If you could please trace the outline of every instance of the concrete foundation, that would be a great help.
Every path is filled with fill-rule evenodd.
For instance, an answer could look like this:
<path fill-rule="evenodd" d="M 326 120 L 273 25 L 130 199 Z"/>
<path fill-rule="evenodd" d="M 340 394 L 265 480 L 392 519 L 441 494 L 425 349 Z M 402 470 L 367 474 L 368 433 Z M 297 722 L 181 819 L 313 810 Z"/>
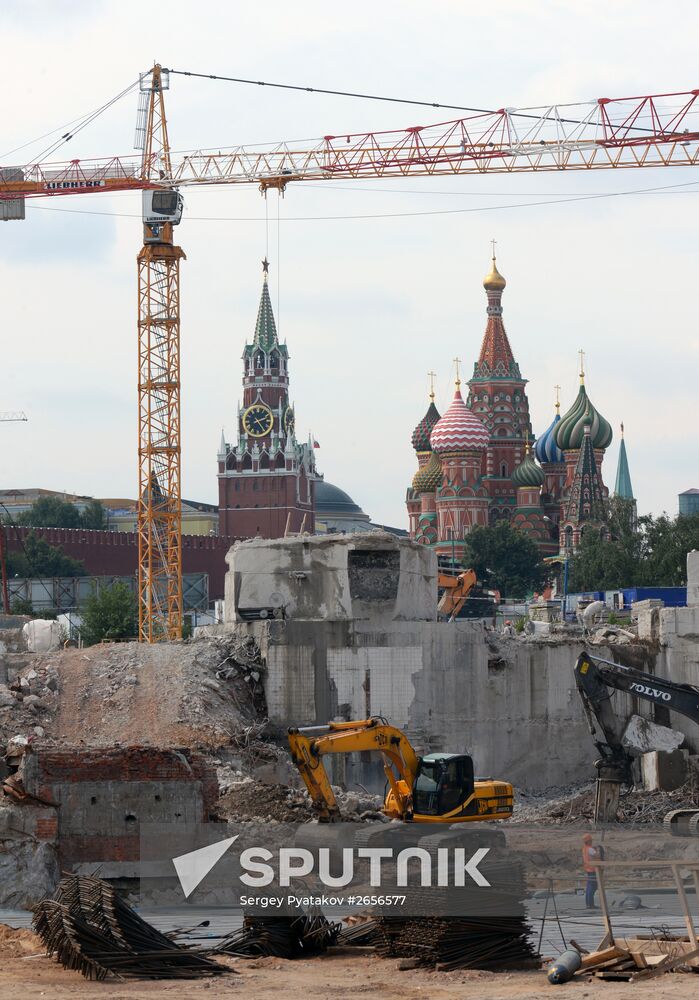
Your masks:
<path fill-rule="evenodd" d="M 658 790 L 671 791 L 681 786 L 687 781 L 689 772 L 687 751 L 675 750 L 670 752 L 656 751 L 644 754 L 641 758 L 641 772 L 643 788 L 648 791 L 654 791 Z"/>

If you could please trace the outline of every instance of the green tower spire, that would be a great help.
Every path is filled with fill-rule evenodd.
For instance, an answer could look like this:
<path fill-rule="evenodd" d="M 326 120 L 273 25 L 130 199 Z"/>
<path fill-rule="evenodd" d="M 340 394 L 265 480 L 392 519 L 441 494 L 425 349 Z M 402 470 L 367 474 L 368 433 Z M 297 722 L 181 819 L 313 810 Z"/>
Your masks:
<path fill-rule="evenodd" d="M 269 353 L 274 347 L 278 346 L 278 340 L 276 326 L 268 286 L 269 263 L 266 258 L 263 262 L 263 285 L 256 323 L 253 346 Z"/>
<path fill-rule="evenodd" d="M 615 495 L 630 500 L 634 499 L 624 438 L 624 426 L 622 422 L 621 427 L 621 439 L 615 485 Z"/>

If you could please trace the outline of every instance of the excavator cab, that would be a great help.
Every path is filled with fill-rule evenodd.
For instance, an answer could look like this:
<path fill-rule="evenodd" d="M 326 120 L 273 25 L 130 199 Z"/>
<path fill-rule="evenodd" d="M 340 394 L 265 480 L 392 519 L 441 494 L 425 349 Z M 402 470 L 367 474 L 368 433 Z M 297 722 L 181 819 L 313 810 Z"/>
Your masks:
<path fill-rule="evenodd" d="M 473 797 L 475 783 L 473 761 L 469 755 L 442 754 L 431 754 L 421 758 L 413 787 L 413 804 L 414 814 L 428 816 L 441 816 L 457 810 L 470 799 L 473 813 L 477 811 L 476 803 Z"/>

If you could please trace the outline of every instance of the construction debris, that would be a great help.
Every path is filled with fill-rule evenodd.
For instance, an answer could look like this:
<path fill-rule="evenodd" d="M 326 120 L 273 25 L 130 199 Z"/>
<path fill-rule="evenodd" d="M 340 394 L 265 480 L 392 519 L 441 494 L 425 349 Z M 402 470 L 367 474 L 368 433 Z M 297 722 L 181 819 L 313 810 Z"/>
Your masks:
<path fill-rule="evenodd" d="M 594 813 L 595 785 L 591 783 L 559 791 L 551 790 L 548 795 L 521 795 L 510 824 L 562 825 L 592 822 Z M 690 808 L 699 806 L 699 783 L 694 775 L 685 784 L 673 791 L 657 791 L 653 792 L 630 790 L 621 794 L 617 818 L 620 823 L 631 824 L 661 824 L 667 812 L 673 809 L 685 807 Z"/>
<path fill-rule="evenodd" d="M 129 978 L 165 979 L 178 978 L 188 979 L 225 973 L 232 971 L 202 955 L 176 944 L 145 921 L 119 897 L 108 883 L 96 878 L 70 876 L 62 879 L 53 897 L 42 900 L 35 909 L 33 926 L 50 956 L 55 956 L 65 969 L 76 970 L 88 979 L 103 980 L 110 974 L 120 979 Z"/>

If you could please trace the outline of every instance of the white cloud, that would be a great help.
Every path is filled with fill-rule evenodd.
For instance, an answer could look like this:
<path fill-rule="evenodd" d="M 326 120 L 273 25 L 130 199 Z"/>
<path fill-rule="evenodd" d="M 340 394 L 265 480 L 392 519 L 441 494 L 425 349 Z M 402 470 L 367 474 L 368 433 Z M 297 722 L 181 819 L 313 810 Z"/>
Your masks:
<path fill-rule="evenodd" d="M 526 378 L 535 430 L 548 426 L 555 382 L 562 383 L 564 408 L 576 392 L 577 349 L 587 349 L 590 395 L 615 428 L 625 420 L 632 477 L 642 510 L 675 509 L 677 491 L 693 484 L 698 452 L 692 423 L 696 350 L 694 193 L 653 194 L 493 212 L 481 209 L 557 194 L 622 191 L 695 180 L 692 171 L 638 171 L 398 182 L 290 188 L 280 207 L 282 218 L 433 211 L 479 207 L 480 213 L 347 221 L 282 222 L 277 253 L 276 199 L 270 198 L 269 250 L 275 308 L 280 280 L 281 332 L 288 338 L 300 432 L 310 427 L 321 442 L 320 466 L 377 520 L 404 524 L 404 493 L 416 466 L 409 435 L 426 406 L 426 370 L 436 368 L 441 408 L 451 396 L 451 361 L 458 353 L 468 374 L 479 347 L 486 318 L 482 281 L 492 235 L 499 239 L 499 261 L 509 283 L 504 301 L 507 330 Z M 158 9 L 127 0 L 97 4 L 12 4 L 3 37 L 4 112 L 2 150 L 8 150 L 99 105 L 157 58 L 179 68 L 477 106 L 523 105 L 693 87 L 697 14 L 694 5 L 650 3 L 552 2 L 527 6 L 508 0 L 491 9 L 458 3 L 357 3 L 350 9 L 272 1 L 263 8 L 212 2 L 201 8 L 178 0 Z M 44 212 L 45 207 L 139 214 L 138 197 L 85 196 L 40 202 L 27 221 L 0 227 L 0 283 L 4 293 L 0 408 L 26 408 L 31 424 L 2 426 L 3 485 L 63 488 L 103 495 L 134 495 L 136 471 L 136 254 L 141 240 L 139 219 Z M 264 204 L 253 188 L 187 192 L 187 217 L 177 234 L 189 258 L 182 266 L 184 494 L 216 500 L 215 456 L 221 424 L 233 435 L 242 345 L 254 327 L 265 242 Z M 180 149 L 429 123 L 449 115 L 441 111 L 176 78 L 167 97 L 172 143 Z M 136 100 L 132 95 L 64 147 L 62 157 L 129 152 Z M 605 464 L 606 480 L 613 484 L 616 442 Z M 196 221 L 201 216 L 250 218 L 256 221 Z"/>

